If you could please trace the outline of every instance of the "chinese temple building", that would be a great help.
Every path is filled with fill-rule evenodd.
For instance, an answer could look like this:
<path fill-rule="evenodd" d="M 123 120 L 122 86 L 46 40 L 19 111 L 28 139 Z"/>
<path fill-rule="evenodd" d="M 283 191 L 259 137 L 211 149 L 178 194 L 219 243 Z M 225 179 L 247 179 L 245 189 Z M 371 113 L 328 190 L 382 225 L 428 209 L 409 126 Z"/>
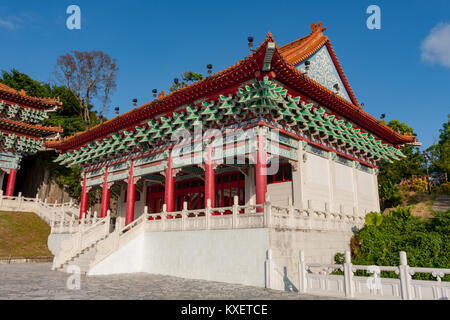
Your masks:
<path fill-rule="evenodd" d="M 44 147 L 43 142 L 45 138 L 58 138 L 63 129 L 59 127 L 42 126 L 41 123 L 48 117 L 47 113 L 55 111 L 63 104 L 57 99 L 39 98 L 28 96 L 24 90 L 19 91 L 15 90 L 0 82 L 0 189 L 3 185 L 3 180 L 7 174 L 7 185 L 3 195 L 9 196 L 13 196 L 17 170 L 20 168 L 20 162 L 23 156 L 32 155 Z"/>
<path fill-rule="evenodd" d="M 57 161 L 62 165 L 82 167 L 82 197 L 79 216 L 83 219 L 87 211 L 88 191 L 95 187 L 102 190 L 101 219 L 108 215 L 110 191 L 119 196 L 116 227 L 120 235 L 131 239 L 139 221 L 145 221 L 145 229 L 144 240 L 130 249 L 131 244 L 113 247 L 110 236 L 99 240 L 98 254 L 89 267 L 90 274 L 100 274 L 145 271 L 190 277 L 260 285 L 261 277 L 253 281 L 259 272 L 244 272 L 231 280 L 219 273 L 230 260 L 235 266 L 260 259 L 260 249 L 271 247 L 278 262 L 287 266 L 288 272 L 295 272 L 295 250 L 306 247 L 309 255 L 317 260 L 331 260 L 335 253 L 348 247 L 353 227 L 360 226 L 366 213 L 379 210 L 377 179 L 377 162 L 381 160 L 394 161 L 404 156 L 399 149 L 401 145 L 414 142 L 415 137 L 397 133 L 363 110 L 353 92 L 321 23 L 312 24 L 310 34 L 279 48 L 270 32 L 263 43 L 247 57 L 229 68 L 145 104 L 88 130 L 62 140 L 51 141 L 46 144 L 61 151 Z M 216 271 L 186 261 L 180 262 L 186 253 L 213 250 L 204 261 L 215 261 L 213 257 L 219 251 L 226 257 Z M 131 253 L 152 243 L 156 240 L 167 254 L 178 255 L 172 267 L 163 263 L 171 260 L 157 249 L 142 251 L 134 257 Z M 263 229 L 257 234 L 243 234 L 244 230 L 256 230 L 256 225 Z M 206 238 L 198 238 L 202 231 L 190 232 L 185 230 L 204 230 Z M 237 232 L 221 237 L 223 230 Z M 207 249 L 197 247 L 208 240 Z M 132 259 L 139 259 L 134 268 Z"/>

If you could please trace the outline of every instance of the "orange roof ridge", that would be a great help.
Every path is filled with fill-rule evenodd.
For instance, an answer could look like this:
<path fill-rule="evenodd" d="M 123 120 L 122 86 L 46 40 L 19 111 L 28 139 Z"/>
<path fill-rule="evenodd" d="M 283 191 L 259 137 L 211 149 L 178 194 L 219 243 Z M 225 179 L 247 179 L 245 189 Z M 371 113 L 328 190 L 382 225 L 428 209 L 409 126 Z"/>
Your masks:
<path fill-rule="evenodd" d="M 302 61 L 307 58 L 313 54 L 328 40 L 327 36 L 323 35 L 323 31 L 325 31 L 327 27 L 322 27 L 322 22 L 312 23 L 310 27 L 312 31 L 310 34 L 285 45 L 280 48 L 280 53 L 287 62 L 294 65 Z"/>
<path fill-rule="evenodd" d="M 43 125 L 25 123 L 5 118 L 1 118 L 2 122 L 11 124 L 16 125 L 19 127 L 30 129 L 40 130 L 50 132 L 62 133 L 64 129 L 59 126 L 57 127 L 49 126 L 41 126 Z"/>
<path fill-rule="evenodd" d="M 269 30 L 267 34 L 264 42 L 273 42 L 274 40 L 274 39 L 272 34 Z"/>
<path fill-rule="evenodd" d="M 52 98 L 46 97 L 48 98 L 40 98 L 27 95 L 26 91 L 22 89 L 20 90 L 16 90 L 3 83 L 0 82 L 0 91 L 25 98 L 42 104 L 45 105 L 58 106 L 62 106 L 62 102 L 61 102 L 59 97 Z"/>

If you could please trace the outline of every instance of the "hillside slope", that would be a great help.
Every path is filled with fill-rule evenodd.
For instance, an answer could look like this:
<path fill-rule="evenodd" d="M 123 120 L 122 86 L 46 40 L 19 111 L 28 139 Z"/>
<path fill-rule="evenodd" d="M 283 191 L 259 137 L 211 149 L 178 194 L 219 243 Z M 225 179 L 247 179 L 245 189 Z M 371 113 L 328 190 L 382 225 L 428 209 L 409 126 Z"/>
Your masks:
<path fill-rule="evenodd" d="M 47 246 L 47 240 L 50 233 L 50 226 L 48 225 L 34 213 L 24 212 L 4 212 L 0 211 L 0 257 L 27 257 L 48 256 L 52 256 L 52 255 Z"/>

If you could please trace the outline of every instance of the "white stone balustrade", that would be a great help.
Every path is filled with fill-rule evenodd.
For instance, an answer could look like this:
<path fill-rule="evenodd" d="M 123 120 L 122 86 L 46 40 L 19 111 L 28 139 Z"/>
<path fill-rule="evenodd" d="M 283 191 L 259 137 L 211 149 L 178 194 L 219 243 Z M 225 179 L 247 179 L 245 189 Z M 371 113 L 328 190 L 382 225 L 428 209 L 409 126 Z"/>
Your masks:
<path fill-rule="evenodd" d="M 300 251 L 298 266 L 298 288 L 294 288 L 301 294 L 307 294 L 364 299 L 371 299 L 424 300 L 450 299 L 450 282 L 440 280 L 445 274 L 450 274 L 450 269 L 412 267 L 408 266 L 406 252 L 400 251 L 400 266 L 380 266 L 358 265 L 352 265 L 350 251 L 345 251 L 345 264 L 328 264 L 306 263 L 304 251 Z M 278 268 L 272 256 L 272 250 L 268 249 L 266 260 L 266 287 L 277 290 L 286 290 L 286 285 L 283 274 Z M 429 273 L 437 280 L 415 280 L 411 277 L 416 273 Z M 396 278 L 380 278 L 381 271 L 389 271 L 394 272 L 400 277 Z M 353 274 L 358 270 L 364 270 L 374 275 L 369 277 L 357 276 Z M 338 270 L 342 271 L 343 275 L 331 273 Z"/>
<path fill-rule="evenodd" d="M 0 190 L 0 210 L 4 211 L 23 212 L 34 212 L 47 223 L 51 226 L 51 233 L 72 233 L 77 232 L 79 221 L 78 217 L 79 213 L 79 206 L 76 205 L 71 201 L 67 203 L 55 203 L 53 204 L 47 203 L 47 199 L 42 200 L 37 196 L 34 198 L 23 197 L 21 193 L 16 196 L 4 196 L 2 190 Z"/>

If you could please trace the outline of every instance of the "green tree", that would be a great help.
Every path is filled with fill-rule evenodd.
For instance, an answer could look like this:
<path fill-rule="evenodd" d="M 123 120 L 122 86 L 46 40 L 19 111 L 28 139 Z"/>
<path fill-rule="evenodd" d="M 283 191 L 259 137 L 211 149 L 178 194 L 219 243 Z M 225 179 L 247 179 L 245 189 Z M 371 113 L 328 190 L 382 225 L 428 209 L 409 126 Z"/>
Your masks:
<path fill-rule="evenodd" d="M 1 82 L 17 90 L 24 90 L 31 96 L 44 98 L 49 97 L 59 97 L 62 103 L 62 108 L 54 112 L 48 113 L 49 117 L 44 120 L 44 125 L 58 126 L 59 125 L 64 129 L 63 136 L 72 135 L 85 129 L 85 123 L 80 115 L 81 109 L 78 101 L 72 92 L 63 86 L 51 86 L 50 84 L 38 81 L 33 79 L 26 74 L 22 73 L 12 68 L 10 72 L 2 71 Z M 81 193 L 80 180 L 80 170 L 76 168 L 67 168 L 52 162 L 57 156 L 56 152 L 45 152 L 39 153 L 35 156 L 37 168 L 45 168 L 49 170 L 51 174 L 57 177 L 57 182 L 65 187 L 70 195 L 75 198 L 79 198 Z M 103 118 L 98 117 L 95 111 L 90 112 L 91 126 L 98 125 Z"/>
<path fill-rule="evenodd" d="M 366 224 L 352 239 L 352 259 L 355 264 L 362 265 L 371 265 L 392 266 L 399 265 L 399 252 L 404 251 L 408 254 L 408 265 L 418 267 L 443 268 L 450 268 L 450 211 L 444 212 L 436 212 L 434 217 L 428 221 L 412 216 L 410 207 L 397 207 L 378 220 L 374 218 L 380 217 L 380 213 L 369 213 L 366 217 Z M 415 274 L 414 279 L 434 279 L 430 274 Z M 381 272 L 385 277 L 398 277 L 392 272 Z M 342 261 L 342 254 L 336 254 L 335 261 Z M 448 274 L 444 279 L 449 282 L 450 278 Z M 365 273 L 358 270 L 358 276 Z"/>
<path fill-rule="evenodd" d="M 174 83 L 170 89 L 169 88 L 170 92 L 171 92 L 175 91 L 188 85 L 192 82 L 198 81 L 203 79 L 203 75 L 199 73 L 196 73 L 191 71 L 187 71 L 181 75 L 181 83 L 179 79 L 174 79 Z"/>
<path fill-rule="evenodd" d="M 400 150 L 406 157 L 392 163 L 382 160 L 379 163 L 379 173 L 378 178 L 381 207 L 382 209 L 399 204 L 401 197 L 399 191 L 395 186 L 397 184 L 404 178 L 409 178 L 413 175 L 423 175 L 426 171 L 426 160 L 424 156 L 420 151 L 418 147 L 411 145 L 403 145 Z M 413 134 L 413 129 L 406 124 L 396 120 L 392 120 L 387 125 L 394 130 L 399 132 Z"/>
<path fill-rule="evenodd" d="M 448 116 L 448 120 L 439 131 L 440 133 L 438 142 L 429 147 L 426 151 L 427 156 L 431 163 L 430 172 L 446 173 L 448 177 L 450 174 L 450 113 Z"/>

